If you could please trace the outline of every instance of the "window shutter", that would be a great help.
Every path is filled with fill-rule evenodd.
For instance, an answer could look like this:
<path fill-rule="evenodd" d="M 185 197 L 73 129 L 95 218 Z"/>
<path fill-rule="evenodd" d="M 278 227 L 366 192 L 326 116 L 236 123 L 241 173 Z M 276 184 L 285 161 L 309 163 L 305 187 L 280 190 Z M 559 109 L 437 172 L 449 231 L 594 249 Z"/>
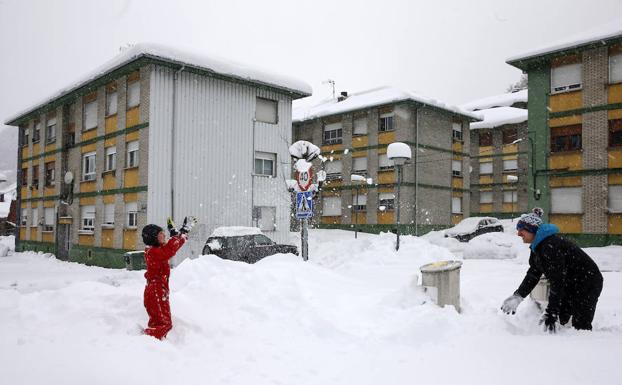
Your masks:
<path fill-rule="evenodd" d="M 324 197 L 322 200 L 322 204 L 323 208 L 322 212 L 322 216 L 341 216 L 341 197 Z"/>
<path fill-rule="evenodd" d="M 356 157 L 358 158 L 353 158 L 353 165 L 352 167 L 353 171 L 366 171 L 367 169 L 367 157 Z"/>
<path fill-rule="evenodd" d="M 583 213 L 582 198 L 582 187 L 574 187 L 572 188 L 551 188 L 551 213 Z"/>
<path fill-rule="evenodd" d="M 480 174 L 492 174 L 493 172 L 493 163 L 491 162 L 483 162 L 481 163 L 480 164 Z"/>
<path fill-rule="evenodd" d="M 44 215 L 44 224 L 53 226 L 55 222 L 55 209 L 53 208 L 45 208 Z"/>
<path fill-rule="evenodd" d="M 610 212 L 622 213 L 622 185 L 610 185 L 608 193 L 608 206 Z"/>

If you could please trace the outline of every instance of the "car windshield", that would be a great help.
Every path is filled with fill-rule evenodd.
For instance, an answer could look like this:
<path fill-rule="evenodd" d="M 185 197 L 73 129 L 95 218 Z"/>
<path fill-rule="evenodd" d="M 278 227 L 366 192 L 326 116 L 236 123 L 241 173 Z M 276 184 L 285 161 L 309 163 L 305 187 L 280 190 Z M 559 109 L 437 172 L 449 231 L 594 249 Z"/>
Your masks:
<path fill-rule="evenodd" d="M 254 235 L 254 241 L 256 245 L 272 245 L 273 243 L 273 241 L 265 235 L 260 234 L 258 235 Z"/>

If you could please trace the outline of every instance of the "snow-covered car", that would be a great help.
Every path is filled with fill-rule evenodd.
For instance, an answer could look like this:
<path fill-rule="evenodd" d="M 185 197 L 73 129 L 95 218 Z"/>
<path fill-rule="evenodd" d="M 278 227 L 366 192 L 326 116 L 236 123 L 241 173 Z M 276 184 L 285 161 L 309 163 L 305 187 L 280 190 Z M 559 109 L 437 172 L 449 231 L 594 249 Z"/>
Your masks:
<path fill-rule="evenodd" d="M 207 240 L 202 254 L 214 254 L 224 259 L 254 263 L 268 256 L 280 253 L 290 253 L 298 255 L 298 250 L 296 246 L 291 245 L 277 244 L 261 232 L 258 228 L 233 226 L 235 227 L 218 227 Z"/>
<path fill-rule="evenodd" d="M 445 231 L 445 237 L 451 237 L 456 239 L 461 242 L 467 242 L 471 239 L 481 234 L 493 232 L 503 232 L 504 230 L 502 224 L 497 218 L 491 217 L 472 217 L 464 219 L 455 226 Z"/>

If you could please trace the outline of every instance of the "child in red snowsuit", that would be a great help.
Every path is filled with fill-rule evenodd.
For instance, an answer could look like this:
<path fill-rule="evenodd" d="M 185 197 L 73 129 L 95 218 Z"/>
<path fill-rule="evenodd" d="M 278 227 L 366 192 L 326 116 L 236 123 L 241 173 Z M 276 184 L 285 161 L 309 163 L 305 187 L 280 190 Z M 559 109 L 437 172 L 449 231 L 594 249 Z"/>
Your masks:
<path fill-rule="evenodd" d="M 150 224 L 144 227 L 142 232 L 143 242 L 147 245 L 144 256 L 147 268 L 145 276 L 147 282 L 144 292 L 144 305 L 149 316 L 148 326 L 143 333 L 162 340 L 172 328 L 172 324 L 169 301 L 169 282 L 170 270 L 169 261 L 184 244 L 190 229 L 186 224 L 188 220 L 184 220 L 184 226 L 177 232 L 169 220 L 169 229 L 171 237 L 165 244 L 165 234 L 162 228 L 154 224 Z"/>

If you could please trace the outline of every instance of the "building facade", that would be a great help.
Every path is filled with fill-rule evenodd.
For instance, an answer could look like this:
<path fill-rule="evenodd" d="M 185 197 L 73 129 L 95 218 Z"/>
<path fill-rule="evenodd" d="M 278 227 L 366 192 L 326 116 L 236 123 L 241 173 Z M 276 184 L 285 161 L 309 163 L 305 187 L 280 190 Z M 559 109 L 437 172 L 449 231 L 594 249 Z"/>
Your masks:
<path fill-rule="evenodd" d="M 288 238 L 290 198 L 284 180 L 290 173 L 288 147 L 291 140 L 291 103 L 293 99 L 311 94 L 306 84 L 259 72 L 241 72 L 233 65 L 153 45 L 137 45 L 69 89 L 10 119 L 7 124 L 20 126 L 20 138 L 18 179 L 19 233 L 15 243 L 18 250 L 43 250 L 53 252 L 60 258 L 105 266 L 121 266 L 123 252 L 143 248 L 140 231 L 146 223 L 164 224 L 169 215 L 179 222 L 187 215 L 197 216 L 199 223 L 181 257 L 200 254 L 204 242 L 215 227 L 228 225 L 259 226 L 273 239 L 283 242 Z"/>
<path fill-rule="evenodd" d="M 535 166 L 530 171 L 529 185 L 534 194 L 530 196 L 529 206 L 542 206 L 549 221 L 558 225 L 562 232 L 570 235 L 584 245 L 622 244 L 622 36 L 617 25 L 612 25 L 608 34 L 604 25 L 600 35 L 585 35 L 580 41 L 573 41 L 509 59 L 508 63 L 528 73 L 529 83 L 528 119 L 533 158 L 529 161 Z"/>
<path fill-rule="evenodd" d="M 463 109 L 479 113 L 484 120 L 470 124 L 471 188 L 470 212 L 472 216 L 494 216 L 498 218 L 512 218 L 528 210 L 528 157 L 529 145 L 527 137 L 527 89 L 490 97 L 462 105 Z"/>
<path fill-rule="evenodd" d="M 309 108 L 295 109 L 293 127 L 295 140 L 306 140 L 319 145 L 326 162 L 315 161 L 316 168 L 324 168 L 328 178 L 320 194 L 317 224 L 326 227 L 351 229 L 356 225 L 360 230 L 373 232 L 393 230 L 397 222 L 395 207 L 400 204 L 400 231 L 416 234 L 450 226 L 469 215 L 470 183 L 468 169 L 470 161 L 467 153 L 469 146 L 468 123 L 477 119 L 476 115 L 425 98 L 415 94 L 388 87 L 384 87 L 349 95 L 344 93 L 336 100 L 330 100 Z M 387 157 L 387 146 L 393 142 L 402 142 L 411 146 L 412 159 L 404 165 L 399 203 L 396 199 L 396 173 L 394 165 Z M 362 175 L 372 180 L 371 184 L 351 181 L 351 174 Z"/>

